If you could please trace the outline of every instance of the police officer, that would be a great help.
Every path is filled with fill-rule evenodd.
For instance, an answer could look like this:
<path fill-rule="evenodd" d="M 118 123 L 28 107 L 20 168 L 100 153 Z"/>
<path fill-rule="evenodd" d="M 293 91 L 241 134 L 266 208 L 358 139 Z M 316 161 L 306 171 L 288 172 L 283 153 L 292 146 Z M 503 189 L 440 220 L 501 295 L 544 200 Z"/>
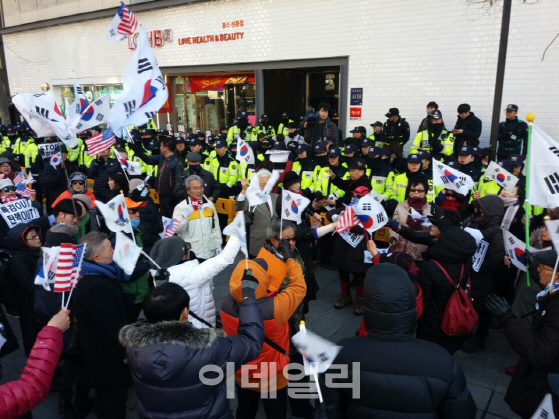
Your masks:
<path fill-rule="evenodd" d="M 368 138 L 373 141 L 373 145 L 376 147 L 381 148 L 389 145 L 386 141 L 385 135 L 383 131 L 383 124 L 379 121 L 377 121 L 370 125 L 373 129 L 373 132 Z"/>
<path fill-rule="evenodd" d="M 259 121 L 259 125 L 255 127 L 254 131 L 257 133 L 255 134 L 264 133 L 268 139 L 272 139 L 276 134 L 274 127 L 269 124 L 269 122 L 267 114 L 262 114 L 260 119 Z"/>
<path fill-rule="evenodd" d="M 360 144 L 361 150 L 361 154 L 365 159 L 368 155 L 369 149 L 372 147 L 374 147 L 374 144 L 372 140 L 368 139 L 364 139 Z"/>
<path fill-rule="evenodd" d="M 518 106 L 513 104 L 508 104 L 505 110 L 506 120 L 500 123 L 499 128 L 497 155 L 498 159 L 501 160 L 507 159 L 512 154 L 516 154 L 525 156 L 527 153 L 528 127 L 527 123 L 517 118 Z"/>
<path fill-rule="evenodd" d="M 363 126 L 358 126 L 349 132 L 352 134 L 352 139 L 346 139 L 346 144 L 354 144 L 359 146 L 366 138 L 366 128 Z"/>
<path fill-rule="evenodd" d="M 370 147 L 367 158 L 367 168 L 366 174 L 369 180 L 372 190 L 373 190 L 382 195 L 386 192 L 386 183 L 388 176 L 391 171 L 390 167 L 383 162 L 381 148 L 375 147 Z"/>
<path fill-rule="evenodd" d="M 238 167 L 238 162 L 228 153 L 227 142 L 220 140 L 216 144 L 216 157 L 211 159 L 211 172 L 221 187 L 221 197 L 228 198 L 236 193 L 236 186 L 239 174 Z"/>
<path fill-rule="evenodd" d="M 292 167 L 292 171 L 296 172 L 301 178 L 301 190 L 304 192 L 314 192 L 317 180 L 318 180 L 321 167 L 309 156 L 310 146 L 305 143 L 299 145 L 295 151 L 297 157 L 293 163 Z"/>
<path fill-rule="evenodd" d="M 289 119 L 289 116 L 287 112 L 283 112 L 281 116 L 281 121 L 279 125 L 277 130 L 277 134 L 282 134 L 287 137 L 287 136 L 289 132 L 288 127 L 289 129 L 289 124 L 294 122 L 295 121 Z M 297 128 L 297 125 L 294 127 Z"/>
<path fill-rule="evenodd" d="M 388 112 L 384 115 L 388 118 L 383 127 L 383 131 L 386 138 L 386 142 L 390 144 L 392 142 L 397 142 L 402 150 L 404 145 L 409 141 L 410 135 L 410 127 L 408 123 L 405 119 L 400 117 L 399 110 L 398 108 L 390 108 Z"/>
<path fill-rule="evenodd" d="M 474 163 L 475 159 L 473 147 L 467 146 L 463 146 L 458 153 L 458 162 L 460 165 L 459 170 L 463 173 L 468 175 L 472 178 L 475 183 L 478 183 L 481 176 L 481 171 L 475 167 Z"/>
<path fill-rule="evenodd" d="M 288 148 L 290 143 L 294 143 L 298 145 L 297 146 L 305 143 L 304 138 L 303 136 L 298 134 L 297 129 L 297 124 L 293 122 L 291 122 L 285 127 L 284 127 L 287 132 L 288 132 L 286 136 L 285 137 L 285 141 Z"/>
<path fill-rule="evenodd" d="M 422 131 L 417 134 L 410 149 L 410 153 L 414 154 L 421 150 L 428 152 L 436 159 L 443 162 L 447 157 L 452 155 L 454 144 L 454 137 L 452 132 L 448 132 L 445 127 L 441 112 L 439 110 L 435 110 L 428 116 L 428 128 Z"/>
<path fill-rule="evenodd" d="M 341 205 L 339 200 L 345 197 L 346 191 L 334 185 L 330 177 L 330 172 L 333 172 L 337 178 L 344 180 L 349 179 L 349 170 L 341 164 L 341 152 L 339 148 L 331 147 L 327 154 L 328 158 L 328 165 L 320 168 L 317 181 L 315 184 L 315 190 L 321 192 L 323 196 L 328 198 L 324 200 L 326 212 L 332 210 L 339 205 Z"/>
<path fill-rule="evenodd" d="M 347 168 L 350 162 L 353 158 L 360 157 L 359 153 L 358 146 L 354 144 L 347 144 L 344 149 L 342 160 L 342 165 L 346 166 Z"/>
<path fill-rule="evenodd" d="M 221 126 L 220 129 L 220 133 L 218 137 L 219 140 L 227 140 L 227 136 L 229 128 L 226 126 Z"/>
<path fill-rule="evenodd" d="M 524 182 L 525 182 L 525 177 L 523 173 L 522 175 L 522 169 L 523 171 L 524 167 L 525 156 L 516 154 L 512 154 L 508 156 L 508 161 L 511 163 L 512 169 L 511 173 L 515 176 L 519 178 L 519 181 Z"/>
<path fill-rule="evenodd" d="M 313 158 L 319 166 L 324 167 L 328 166 L 328 161 L 327 152 L 328 150 L 325 142 L 321 141 L 314 145 L 312 150 L 313 154 Z"/>
<path fill-rule="evenodd" d="M 256 132 L 253 133 L 253 127 L 248 122 L 248 115 L 246 111 L 241 111 L 238 112 L 237 124 L 230 128 L 228 132 L 227 139 L 228 143 L 239 138 L 243 139 L 246 141 L 254 141 L 258 138 Z"/>
<path fill-rule="evenodd" d="M 407 158 L 407 170 L 403 173 L 399 174 L 395 176 L 393 186 L 391 191 L 386 191 L 385 196 L 387 197 L 388 203 L 387 212 L 391 209 L 393 213 L 398 203 L 404 202 L 408 183 L 410 178 L 419 174 L 421 174 L 421 169 L 422 165 L 420 157 L 418 154 L 410 154 Z M 429 201 L 429 194 L 428 199 Z"/>

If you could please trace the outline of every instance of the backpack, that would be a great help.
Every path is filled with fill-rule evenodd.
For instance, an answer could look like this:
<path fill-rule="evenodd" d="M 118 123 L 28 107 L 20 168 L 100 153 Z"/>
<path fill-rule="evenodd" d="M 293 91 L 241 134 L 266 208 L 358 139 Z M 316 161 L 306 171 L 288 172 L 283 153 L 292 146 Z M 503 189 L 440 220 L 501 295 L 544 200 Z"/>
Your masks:
<path fill-rule="evenodd" d="M 438 261 L 432 260 L 441 270 L 449 281 L 454 289 L 452 294 L 448 301 L 442 316 L 441 323 L 441 328 L 443 332 L 452 337 L 462 336 L 472 331 L 478 319 L 478 315 L 473 306 L 472 301 L 460 285 L 464 271 L 464 264 L 462 267 L 459 282 L 455 285 L 447 272 Z"/>

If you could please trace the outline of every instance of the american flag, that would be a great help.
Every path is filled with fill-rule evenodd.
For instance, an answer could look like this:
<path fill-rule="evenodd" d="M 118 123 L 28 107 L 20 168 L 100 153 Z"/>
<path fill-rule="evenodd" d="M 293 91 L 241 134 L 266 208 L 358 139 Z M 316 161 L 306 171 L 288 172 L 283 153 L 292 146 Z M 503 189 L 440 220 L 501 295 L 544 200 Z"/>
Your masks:
<path fill-rule="evenodd" d="M 60 246 L 54 286 L 53 292 L 61 292 L 70 291 L 72 287 L 72 283 L 73 261 L 77 246 L 70 243 L 62 243 Z"/>
<path fill-rule="evenodd" d="M 345 209 L 336 229 L 338 233 L 342 233 L 347 231 L 353 227 L 357 226 L 360 222 L 355 214 L 352 206 L 347 206 Z"/>
<path fill-rule="evenodd" d="M 132 35 L 137 29 L 138 22 L 135 16 L 122 1 L 121 5 L 117 13 L 121 20 L 117 28 L 117 32 L 123 35 L 128 36 Z"/>
<path fill-rule="evenodd" d="M 86 244 L 82 244 L 75 246 L 75 251 L 72 263 L 71 283 L 74 288 L 76 287 L 79 278 L 81 267 L 83 260 L 86 248 Z"/>
<path fill-rule="evenodd" d="M 164 238 L 167 238 L 173 236 L 175 233 L 179 224 L 178 220 L 172 219 L 171 219 L 169 224 L 166 226 L 165 231 Z"/>
<path fill-rule="evenodd" d="M 17 194 L 23 197 L 31 197 L 31 196 L 36 194 L 36 190 L 32 189 L 31 189 L 24 183 L 18 183 L 16 186 L 16 194 Z"/>
<path fill-rule="evenodd" d="M 15 177 L 13 181 L 14 185 L 17 185 L 21 183 L 25 183 L 27 179 L 24 171 L 22 169 Z"/>
<path fill-rule="evenodd" d="M 88 153 L 91 157 L 101 153 L 106 150 L 115 145 L 115 136 L 113 130 L 109 127 L 101 133 L 95 136 L 85 140 L 88 149 Z"/>

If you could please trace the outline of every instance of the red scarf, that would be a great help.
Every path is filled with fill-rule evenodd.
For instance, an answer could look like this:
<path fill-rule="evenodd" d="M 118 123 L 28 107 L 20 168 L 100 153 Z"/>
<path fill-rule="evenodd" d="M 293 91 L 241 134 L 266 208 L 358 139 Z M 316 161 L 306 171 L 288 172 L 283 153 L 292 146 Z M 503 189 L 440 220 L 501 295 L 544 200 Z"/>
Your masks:
<path fill-rule="evenodd" d="M 412 208 L 420 214 L 423 215 L 423 208 L 427 202 L 426 198 L 408 198 L 407 201 L 411 209 Z M 423 226 L 417 223 L 416 224 L 410 214 L 407 218 L 407 222 L 408 227 L 416 231 L 423 231 Z"/>
<path fill-rule="evenodd" d="M 458 200 L 454 199 L 453 200 L 445 198 L 441 204 L 441 208 L 444 209 L 449 209 L 453 211 L 457 212 L 458 210 L 462 205 Z"/>
<path fill-rule="evenodd" d="M 15 197 L 7 196 L 3 196 L 5 197 L 1 197 L 2 204 L 3 203 L 8 203 L 14 201 L 21 199 L 20 198 L 16 196 Z"/>
<path fill-rule="evenodd" d="M 202 200 L 198 200 L 191 198 L 191 204 L 194 210 L 197 211 L 202 208 L 203 202 Z"/>

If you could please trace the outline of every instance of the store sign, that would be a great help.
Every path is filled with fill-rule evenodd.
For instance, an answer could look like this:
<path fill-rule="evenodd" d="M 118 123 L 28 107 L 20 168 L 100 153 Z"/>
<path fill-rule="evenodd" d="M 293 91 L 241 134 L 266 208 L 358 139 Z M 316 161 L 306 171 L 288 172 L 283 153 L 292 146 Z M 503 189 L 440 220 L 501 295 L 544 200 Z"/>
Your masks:
<path fill-rule="evenodd" d="M 222 90 L 228 84 L 238 84 L 242 85 L 255 83 L 255 78 L 252 74 L 248 76 L 244 75 L 238 76 L 189 76 L 190 90 L 193 94 L 201 91 L 214 90 Z"/>
<path fill-rule="evenodd" d="M 362 106 L 363 96 L 363 88 L 351 88 L 350 95 L 350 106 Z"/>
<path fill-rule="evenodd" d="M 219 42 L 232 41 L 236 41 L 244 39 L 244 32 L 234 32 L 236 33 L 231 33 L 211 34 L 198 36 L 178 38 L 178 45 L 186 45 L 201 44 Z"/>
<path fill-rule="evenodd" d="M 361 111 L 362 110 L 361 107 L 350 107 L 350 119 L 361 119 L 362 114 Z"/>
<path fill-rule="evenodd" d="M 148 32 L 149 43 L 152 48 L 156 48 L 163 47 L 167 43 L 172 42 L 173 36 L 171 29 L 165 29 L 163 30 L 154 30 Z M 134 50 L 137 46 L 137 39 L 139 34 L 136 33 L 132 36 L 128 37 L 128 48 Z"/>

